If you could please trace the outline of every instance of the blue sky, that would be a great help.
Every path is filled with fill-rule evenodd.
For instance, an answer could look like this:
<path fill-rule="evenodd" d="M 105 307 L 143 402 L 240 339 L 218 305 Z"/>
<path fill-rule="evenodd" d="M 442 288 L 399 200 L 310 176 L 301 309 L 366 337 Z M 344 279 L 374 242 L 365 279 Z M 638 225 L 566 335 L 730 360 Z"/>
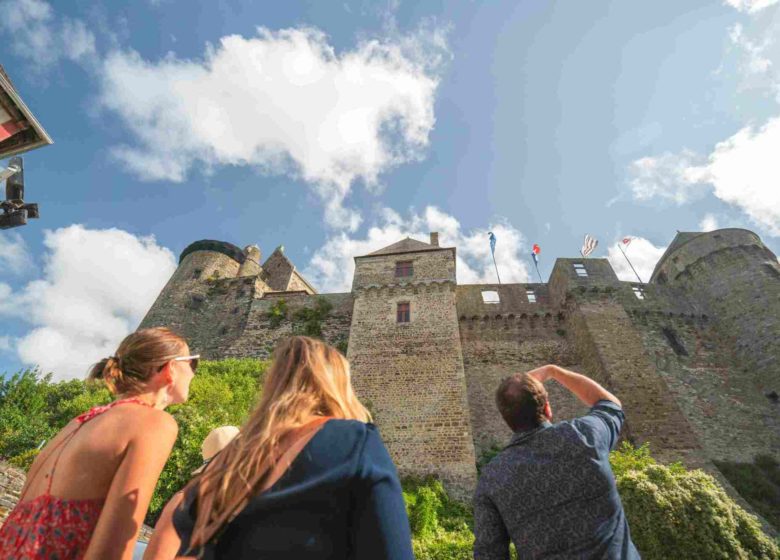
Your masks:
<path fill-rule="evenodd" d="M 628 252 L 645 278 L 676 232 L 742 226 L 756 231 L 776 254 L 780 248 L 780 46 L 780 8 L 776 0 L 657 2 L 291 2 L 279 3 L 148 0 L 121 7 L 116 3 L 4 0 L 0 62 L 56 144 L 25 155 L 27 197 L 40 204 L 42 218 L 24 228 L 0 233 L 0 372 L 37 364 L 61 377 L 79 376 L 134 328 L 170 274 L 180 251 L 193 240 L 208 238 L 258 245 L 267 256 L 278 244 L 321 291 L 348 291 L 352 258 L 411 234 L 424 240 L 431 229 L 441 231 L 443 243 L 459 246 L 459 282 L 494 281 L 486 231 L 496 231 L 498 264 L 504 281 L 534 281 L 528 250 L 534 242 L 542 246 L 540 273 L 546 279 L 557 256 L 575 256 L 586 232 L 601 240 L 595 256 L 610 257 L 622 278 L 630 279 L 614 243 L 625 235 L 635 237 Z"/>

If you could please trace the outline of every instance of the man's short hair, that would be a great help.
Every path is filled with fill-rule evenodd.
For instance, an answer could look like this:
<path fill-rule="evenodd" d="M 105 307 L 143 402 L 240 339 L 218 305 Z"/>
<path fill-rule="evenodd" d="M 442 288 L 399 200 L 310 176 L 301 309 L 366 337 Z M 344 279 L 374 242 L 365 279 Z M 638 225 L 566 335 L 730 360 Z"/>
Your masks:
<path fill-rule="evenodd" d="M 548 399 L 548 394 L 542 383 L 524 373 L 518 373 L 503 380 L 498 387 L 496 394 L 496 403 L 501 416 L 513 431 L 518 431 L 532 429 L 537 427 L 547 420 L 544 409 Z"/>

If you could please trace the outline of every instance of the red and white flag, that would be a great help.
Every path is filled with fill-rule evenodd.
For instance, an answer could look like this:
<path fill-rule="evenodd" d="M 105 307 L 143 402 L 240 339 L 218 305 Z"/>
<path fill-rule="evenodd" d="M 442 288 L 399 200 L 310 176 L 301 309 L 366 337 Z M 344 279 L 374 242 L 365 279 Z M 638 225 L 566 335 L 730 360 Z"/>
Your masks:
<path fill-rule="evenodd" d="M 622 243 L 624 247 L 628 247 L 628 246 L 631 242 L 634 239 L 631 237 L 625 237 L 622 239 Z"/>

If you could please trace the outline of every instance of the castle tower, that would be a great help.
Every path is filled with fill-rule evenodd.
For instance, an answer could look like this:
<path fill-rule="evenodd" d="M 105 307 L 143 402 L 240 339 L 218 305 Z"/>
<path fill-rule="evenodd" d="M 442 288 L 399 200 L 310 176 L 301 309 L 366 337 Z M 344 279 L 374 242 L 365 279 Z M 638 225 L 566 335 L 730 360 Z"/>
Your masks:
<path fill-rule="evenodd" d="M 402 474 L 439 474 L 449 488 L 462 497 L 470 496 L 476 480 L 474 447 L 469 417 L 462 353 L 455 301 L 455 249 L 438 247 L 437 236 L 432 235 L 433 245 L 408 238 L 368 255 L 357 257 L 352 291 L 354 303 L 348 350 L 356 390 L 361 399 L 369 405 L 391 454 Z"/>
<path fill-rule="evenodd" d="M 718 417 L 731 426 L 731 432 L 744 434 L 741 443 L 754 442 L 753 453 L 770 453 L 780 458 L 780 410 L 777 396 L 780 391 L 780 267 L 776 255 L 766 247 L 755 233 L 742 229 L 723 229 L 705 233 L 683 232 L 678 234 L 656 266 L 650 281 L 666 290 L 679 301 L 691 304 L 708 317 L 719 337 L 718 345 L 727 373 L 720 390 L 730 395 L 730 408 L 720 407 Z M 733 459 L 750 461 L 752 457 L 740 456 Z"/>
<path fill-rule="evenodd" d="M 179 258 L 179 265 L 141 323 L 139 328 L 162 326 L 171 328 L 185 337 L 194 351 L 202 353 L 207 357 L 219 355 L 217 345 L 228 341 L 231 329 L 225 326 L 231 324 L 227 319 L 221 320 L 221 316 L 233 311 L 234 308 L 220 304 L 228 289 L 245 294 L 247 303 L 254 288 L 254 278 L 236 280 L 239 270 L 246 259 L 245 253 L 238 247 L 230 243 L 211 240 L 199 240 L 184 249 Z M 213 288 L 226 282 L 230 283 L 218 291 Z"/>
<path fill-rule="evenodd" d="M 748 365 L 758 390 L 767 392 L 780 390 L 780 266 L 776 256 L 761 241 L 755 233 L 742 229 L 723 229 L 705 233 L 679 233 L 657 264 L 650 282 L 668 286 L 700 306 L 702 312 L 716 319 L 727 341 L 733 344 L 737 360 Z"/>
<path fill-rule="evenodd" d="M 240 266 L 237 274 L 239 277 L 254 276 L 259 276 L 262 272 L 262 268 L 260 264 L 261 260 L 261 251 L 257 245 L 248 245 L 243 249 L 243 253 L 246 258 Z"/>

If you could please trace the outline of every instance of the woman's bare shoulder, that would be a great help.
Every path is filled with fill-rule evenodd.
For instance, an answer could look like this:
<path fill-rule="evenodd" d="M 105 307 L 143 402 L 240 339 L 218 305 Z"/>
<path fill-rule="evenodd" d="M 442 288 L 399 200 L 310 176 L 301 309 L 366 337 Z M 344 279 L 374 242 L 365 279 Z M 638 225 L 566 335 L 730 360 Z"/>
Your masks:
<path fill-rule="evenodd" d="M 117 420 L 128 427 L 131 438 L 135 436 L 141 436 L 145 437 L 154 436 L 160 437 L 164 439 L 171 437 L 175 439 L 178 432 L 178 424 L 172 415 L 166 411 L 141 405 L 132 404 L 116 407 L 110 412 L 117 412 Z"/>

